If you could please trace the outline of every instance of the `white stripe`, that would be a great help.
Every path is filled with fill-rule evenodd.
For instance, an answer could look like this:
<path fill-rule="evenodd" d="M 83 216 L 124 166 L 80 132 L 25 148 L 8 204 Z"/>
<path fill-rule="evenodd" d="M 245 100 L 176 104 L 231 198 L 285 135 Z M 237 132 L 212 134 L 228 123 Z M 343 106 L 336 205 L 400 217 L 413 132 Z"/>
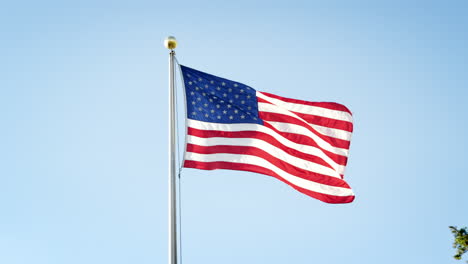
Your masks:
<path fill-rule="evenodd" d="M 287 110 L 276 105 L 265 103 L 258 103 L 258 111 L 263 112 L 274 113 L 286 115 L 297 119 L 303 122 L 314 131 L 317 126 L 320 131 L 316 131 L 323 135 L 341 139 L 349 140 L 351 137 L 351 133 L 343 130 L 330 128 L 325 127 L 311 124 L 309 123 L 301 117 Z M 332 147 L 334 147 L 327 142 L 322 139 L 320 139 L 324 144 L 328 144 Z"/>
<path fill-rule="evenodd" d="M 348 141 L 352 140 L 351 139 L 352 133 L 344 130 L 333 128 L 326 127 L 318 125 L 310 124 L 316 131 L 325 136 L 331 137 Z"/>
<path fill-rule="evenodd" d="M 274 113 L 278 113 L 290 116 L 298 119 L 302 121 L 321 134 L 327 136 L 345 140 L 350 141 L 352 133 L 344 130 L 333 128 L 326 127 L 310 123 L 305 120 L 299 116 L 279 106 L 267 103 L 258 102 L 259 111 Z"/>
<path fill-rule="evenodd" d="M 204 162 L 227 162 L 240 163 L 254 165 L 263 167 L 271 170 L 290 183 L 299 187 L 315 192 L 329 195 L 340 196 L 355 196 L 352 190 L 347 188 L 330 186 L 303 179 L 299 177 L 290 174 L 282 170 L 265 160 L 261 158 L 256 156 L 235 154 L 204 154 L 192 153 L 188 152 L 186 156 L 186 160 L 190 160 Z"/>
<path fill-rule="evenodd" d="M 311 138 L 311 140 L 315 141 L 321 148 L 336 154 L 348 157 L 349 150 L 343 148 L 339 148 L 332 146 L 327 142 L 326 142 L 306 128 L 300 125 L 299 125 L 288 123 L 277 122 L 265 121 L 267 123 L 271 125 L 276 129 L 282 132 L 299 134 Z"/>
<path fill-rule="evenodd" d="M 320 149 L 312 146 L 304 145 L 293 142 L 279 134 L 273 130 L 262 125 L 248 123 L 240 124 L 227 124 L 213 123 L 187 119 L 187 126 L 203 130 L 230 131 L 228 132 L 245 131 L 257 131 L 262 132 L 269 135 L 273 137 L 286 147 L 292 148 L 302 152 L 322 158 L 325 162 L 332 166 L 338 173 L 342 175 L 344 174 L 345 166 L 337 164 Z"/>
<path fill-rule="evenodd" d="M 275 98 L 270 97 L 262 93 L 257 91 L 256 93 L 257 97 L 264 99 L 276 105 L 286 109 L 290 111 L 319 116 L 322 116 L 328 118 L 350 122 L 352 123 L 353 119 L 351 114 L 347 112 L 337 110 L 333 110 L 321 107 L 285 102 Z"/>
<path fill-rule="evenodd" d="M 307 171 L 341 179 L 341 177 L 335 170 L 313 162 L 294 156 L 275 146 L 270 144 L 267 142 L 259 139 L 253 138 L 226 138 L 222 137 L 204 138 L 191 135 L 188 135 L 187 139 L 187 143 L 202 146 L 214 146 L 221 145 L 238 146 L 242 146 L 255 147 L 273 155 L 275 157 L 289 164 Z"/>

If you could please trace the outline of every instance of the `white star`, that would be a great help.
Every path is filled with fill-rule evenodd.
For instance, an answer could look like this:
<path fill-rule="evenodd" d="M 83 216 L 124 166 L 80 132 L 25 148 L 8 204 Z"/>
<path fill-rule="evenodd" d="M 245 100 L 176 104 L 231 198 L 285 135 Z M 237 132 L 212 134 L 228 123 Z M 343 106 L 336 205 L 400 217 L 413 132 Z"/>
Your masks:
<path fill-rule="evenodd" d="M 202 111 L 202 107 L 199 107 L 198 110 L 201 111 Z"/>
<path fill-rule="evenodd" d="M 199 101 L 201 101 L 201 98 L 199 97 L 196 99 Z"/>
<path fill-rule="evenodd" d="M 213 91 L 211 91 L 211 94 L 214 95 L 216 93 Z"/>
<path fill-rule="evenodd" d="M 251 110 L 251 106 L 248 106 L 247 109 L 250 110 Z"/>
<path fill-rule="evenodd" d="M 223 110 L 223 114 L 227 114 L 227 111 L 225 110 Z"/>
<path fill-rule="evenodd" d="M 228 119 L 231 119 L 232 121 L 233 117 L 232 115 L 228 117 L 230 118 Z"/>
<path fill-rule="evenodd" d="M 202 78 L 198 78 L 198 81 L 202 81 Z"/>
<path fill-rule="evenodd" d="M 195 93 L 193 91 L 189 94 L 194 95 Z"/>
<path fill-rule="evenodd" d="M 222 89 L 219 87 L 215 88 L 219 91 Z"/>
<path fill-rule="evenodd" d="M 215 106 L 218 108 L 220 108 L 220 105 L 218 104 Z"/>
<path fill-rule="evenodd" d="M 239 98 L 239 95 L 237 94 L 236 93 L 235 98 Z"/>
<path fill-rule="evenodd" d="M 221 119 L 221 116 L 219 115 L 216 117 L 219 119 Z"/>
<path fill-rule="evenodd" d="M 206 107 L 209 105 L 206 103 L 203 105 Z"/>
<path fill-rule="evenodd" d="M 196 115 L 196 112 L 192 112 L 192 115 Z"/>
<path fill-rule="evenodd" d="M 242 99 L 241 104 L 244 104 L 246 102 L 243 100 Z"/>
<path fill-rule="evenodd" d="M 255 120 L 257 120 L 257 118 L 255 117 L 252 118 Z"/>
<path fill-rule="evenodd" d="M 227 94 L 225 93 L 224 92 L 223 97 L 227 97 Z"/>
<path fill-rule="evenodd" d="M 186 77 L 191 77 L 191 75 L 189 74 L 185 74 L 188 76 Z"/>
<path fill-rule="evenodd" d="M 205 117 L 209 117 L 209 115 L 207 114 L 205 114 Z"/>
<path fill-rule="evenodd" d="M 229 104 L 228 103 L 227 108 L 231 108 L 231 105 Z"/>
<path fill-rule="evenodd" d="M 214 81 L 212 80 L 209 82 L 212 84 L 214 84 Z"/>
<path fill-rule="evenodd" d="M 238 111 L 237 108 L 236 110 L 235 108 L 234 113 L 236 113 L 237 115 Z"/>
<path fill-rule="evenodd" d="M 247 95 L 247 99 L 250 99 L 252 97 L 249 95 Z"/>
<path fill-rule="evenodd" d="M 210 97 L 209 102 L 213 102 L 213 98 L 212 100 Z"/>
<path fill-rule="evenodd" d="M 234 83 L 234 87 L 237 87 L 239 85 L 236 83 Z"/>
<path fill-rule="evenodd" d="M 231 103 L 233 103 L 233 100 L 231 99 L 228 101 Z"/>
<path fill-rule="evenodd" d="M 194 88 L 198 91 L 200 89 L 197 87 Z"/>
<path fill-rule="evenodd" d="M 191 81 L 187 82 L 190 84 L 188 85 L 192 85 L 192 82 Z"/>
<path fill-rule="evenodd" d="M 243 115 L 241 115 L 241 119 L 244 119 L 246 117 Z"/>
<path fill-rule="evenodd" d="M 224 82 L 222 82 L 222 86 L 225 86 L 227 84 Z"/>
<path fill-rule="evenodd" d="M 195 105 L 197 103 L 194 101 L 192 101 L 192 105 Z"/>
<path fill-rule="evenodd" d="M 208 88 L 210 86 L 206 85 L 205 84 L 205 88 Z"/>
<path fill-rule="evenodd" d="M 216 111 L 212 109 L 210 112 L 213 113 Z"/>
<path fill-rule="evenodd" d="M 245 91 L 242 89 L 240 89 L 240 92 L 243 93 Z"/>
<path fill-rule="evenodd" d="M 230 88 L 229 87 L 228 92 L 232 92 L 232 89 Z"/>
<path fill-rule="evenodd" d="M 206 93 L 202 93 L 203 96 L 206 96 Z"/>

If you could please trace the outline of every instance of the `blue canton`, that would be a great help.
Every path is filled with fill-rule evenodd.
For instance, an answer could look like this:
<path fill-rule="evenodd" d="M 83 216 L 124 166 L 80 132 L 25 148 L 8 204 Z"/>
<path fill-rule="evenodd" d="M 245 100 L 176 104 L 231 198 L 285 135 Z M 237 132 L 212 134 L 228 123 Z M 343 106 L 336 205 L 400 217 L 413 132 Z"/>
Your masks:
<path fill-rule="evenodd" d="M 256 90 L 243 84 L 222 78 L 192 69 L 181 65 L 186 92 L 187 118 L 206 122 L 221 123 L 251 123 L 264 124 L 258 115 L 258 106 L 256 94 Z"/>

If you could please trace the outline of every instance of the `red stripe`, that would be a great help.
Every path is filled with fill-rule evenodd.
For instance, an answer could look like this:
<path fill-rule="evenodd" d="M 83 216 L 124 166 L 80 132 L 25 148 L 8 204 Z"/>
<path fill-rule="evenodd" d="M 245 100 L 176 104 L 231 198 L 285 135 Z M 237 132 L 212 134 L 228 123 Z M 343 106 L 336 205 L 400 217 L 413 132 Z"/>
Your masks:
<path fill-rule="evenodd" d="M 351 122 L 320 116 L 309 114 L 307 114 L 291 111 L 290 112 L 295 114 L 306 121 L 311 124 L 318 125 L 331 128 L 338 129 L 350 132 L 354 131 L 353 130 L 353 123 Z M 266 100 L 259 97 L 257 97 L 258 102 L 272 104 L 272 103 Z"/>
<path fill-rule="evenodd" d="M 262 174 L 271 176 L 276 178 L 291 186 L 300 192 L 324 202 L 336 204 L 341 203 L 349 203 L 354 200 L 354 196 L 339 196 L 329 195 L 321 193 L 311 191 L 297 186 L 291 183 L 270 170 L 260 166 L 248 164 L 227 162 L 203 162 L 187 160 L 184 163 L 184 167 L 189 168 L 193 168 L 207 170 L 225 169 L 230 170 L 248 171 Z"/>
<path fill-rule="evenodd" d="M 257 156 L 269 162 L 273 165 L 286 172 L 292 175 L 311 181 L 331 186 L 346 188 L 350 189 L 349 185 L 341 179 L 326 175 L 302 169 L 282 160 L 277 158 L 269 153 L 261 149 L 255 147 L 245 146 L 232 146 L 228 145 L 208 146 L 202 146 L 191 144 L 187 144 L 187 152 L 192 152 L 202 154 L 215 154 L 222 153 Z"/>
<path fill-rule="evenodd" d="M 346 165 L 347 163 L 347 157 L 343 155 L 336 154 L 319 147 L 317 143 L 309 137 L 300 134 L 283 132 L 278 130 L 275 128 L 270 124 L 266 122 L 265 121 L 264 126 L 269 128 L 273 130 L 285 138 L 295 143 L 310 146 L 315 147 L 319 149 L 331 159 L 336 163 L 340 165 Z"/>
<path fill-rule="evenodd" d="M 345 106 L 344 105 L 332 102 L 312 102 L 301 100 L 288 98 L 264 92 L 260 92 L 263 94 L 269 97 L 271 97 L 282 101 L 291 103 L 300 104 L 318 107 L 345 112 L 346 112 L 352 115 L 351 111 Z"/>
<path fill-rule="evenodd" d="M 307 114 L 296 112 L 292 112 L 297 115 L 309 123 L 326 127 L 343 130 L 349 132 L 353 132 L 353 123 L 345 121 L 328 118 L 321 116 Z"/>
<path fill-rule="evenodd" d="M 272 136 L 262 132 L 256 131 L 237 131 L 233 132 L 212 130 L 202 130 L 194 128 L 189 127 L 187 131 L 188 134 L 191 135 L 204 138 L 216 137 L 235 138 L 254 138 L 262 140 L 270 144 L 283 150 L 287 153 L 293 156 L 319 164 L 327 167 L 332 169 L 334 168 L 321 158 L 314 155 L 308 154 L 284 145 Z M 335 158 L 339 161 L 344 162 L 334 156 L 338 156 L 332 153 L 334 158 Z M 283 132 L 275 131 L 280 134 Z M 336 160 L 329 156 L 332 160 Z M 339 163 L 337 164 L 344 165 Z"/>
<path fill-rule="evenodd" d="M 320 138 L 334 147 L 346 149 L 349 149 L 350 141 L 340 139 L 327 136 L 322 134 L 317 131 L 307 123 L 297 118 L 282 114 L 266 112 L 259 112 L 259 115 L 262 120 L 267 121 L 286 123 L 294 124 L 301 126 L 305 128 Z"/>

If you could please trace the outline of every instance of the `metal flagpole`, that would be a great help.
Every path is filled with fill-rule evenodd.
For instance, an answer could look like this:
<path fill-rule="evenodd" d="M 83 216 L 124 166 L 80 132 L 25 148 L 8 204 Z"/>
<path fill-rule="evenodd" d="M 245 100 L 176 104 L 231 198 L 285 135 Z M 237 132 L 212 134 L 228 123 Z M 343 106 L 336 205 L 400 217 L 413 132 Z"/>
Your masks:
<path fill-rule="evenodd" d="M 170 36 L 166 38 L 164 43 L 166 47 L 171 50 L 169 54 L 169 127 L 169 187 L 168 191 L 169 209 L 169 218 L 168 247 L 169 249 L 168 264 L 177 264 L 177 235 L 176 200 L 176 147 L 175 100 L 175 90 L 174 86 L 175 82 L 174 61 L 175 52 L 174 51 L 177 45 L 177 41 L 174 37 Z"/>

